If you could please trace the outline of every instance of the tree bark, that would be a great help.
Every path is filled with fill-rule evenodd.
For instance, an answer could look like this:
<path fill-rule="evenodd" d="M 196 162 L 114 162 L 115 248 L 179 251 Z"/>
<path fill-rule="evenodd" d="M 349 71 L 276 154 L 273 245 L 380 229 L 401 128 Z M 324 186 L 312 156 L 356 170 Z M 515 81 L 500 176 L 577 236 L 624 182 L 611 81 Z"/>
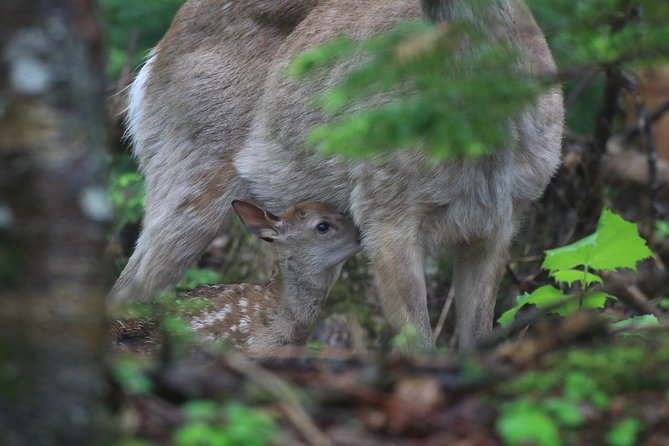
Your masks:
<path fill-rule="evenodd" d="M 105 229 L 109 214 L 102 183 L 106 138 L 101 41 L 92 0 L 1 0 L 0 5 L 0 445 L 89 445 L 94 443 L 94 429 L 104 391 L 102 356 L 104 341 L 104 301 L 106 278 L 103 260 Z"/>

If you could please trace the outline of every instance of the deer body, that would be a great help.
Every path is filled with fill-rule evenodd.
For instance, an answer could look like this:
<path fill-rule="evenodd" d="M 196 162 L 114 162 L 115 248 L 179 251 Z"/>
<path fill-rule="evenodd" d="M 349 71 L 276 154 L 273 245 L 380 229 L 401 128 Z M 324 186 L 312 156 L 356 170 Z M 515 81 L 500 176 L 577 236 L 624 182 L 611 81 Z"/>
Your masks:
<path fill-rule="evenodd" d="M 251 197 L 273 210 L 307 198 L 327 202 L 342 211 L 350 211 L 362 234 L 386 317 L 398 329 L 409 322 L 417 327 L 421 343 L 427 347 L 433 343 L 427 310 L 423 265 L 425 256 L 435 247 L 450 247 L 455 253 L 454 279 L 458 335 L 462 345 L 468 346 L 491 330 L 495 297 L 504 257 L 525 208 L 540 196 L 559 163 L 563 111 L 560 91 L 554 88 L 540 97 L 536 105 L 513 121 L 514 142 L 486 157 L 446 162 L 427 168 L 420 150 L 407 150 L 355 164 L 336 157 L 326 159 L 303 149 L 305 134 L 315 125 L 328 120 L 311 102 L 314 94 L 338 81 L 357 61 L 347 60 L 318 78 L 295 80 L 284 75 L 287 66 L 299 52 L 342 34 L 361 39 L 388 29 L 402 20 L 423 16 L 439 22 L 468 14 L 500 38 L 514 40 L 525 54 L 518 62 L 520 69 L 535 74 L 549 74 L 555 70 L 550 52 L 530 12 L 521 0 L 493 0 L 488 15 L 473 11 L 466 0 L 330 0 L 285 2 L 303 6 L 304 16 L 271 33 L 266 22 L 254 25 L 257 32 L 246 36 L 245 48 L 259 52 L 239 58 L 240 41 L 232 41 L 226 30 L 214 31 L 203 44 L 195 44 L 188 27 L 200 32 L 212 19 L 204 8 L 191 23 L 177 19 L 134 84 L 129 116 L 130 128 L 147 181 L 147 211 L 144 230 L 135 253 L 115 288 L 116 296 L 130 290 L 141 295 L 172 284 L 220 229 L 220 200 Z M 261 0 L 234 1 L 235 8 L 269 3 Z M 183 73 L 170 84 L 163 79 L 171 72 Z M 189 60 L 197 74 L 183 71 L 184 60 Z M 240 13 L 225 18 L 231 22 L 246 22 Z M 208 2 L 191 0 L 185 8 L 201 5 Z M 250 67 L 256 69 L 240 79 L 240 73 Z M 281 5 L 277 4 L 276 19 L 281 22 Z"/>

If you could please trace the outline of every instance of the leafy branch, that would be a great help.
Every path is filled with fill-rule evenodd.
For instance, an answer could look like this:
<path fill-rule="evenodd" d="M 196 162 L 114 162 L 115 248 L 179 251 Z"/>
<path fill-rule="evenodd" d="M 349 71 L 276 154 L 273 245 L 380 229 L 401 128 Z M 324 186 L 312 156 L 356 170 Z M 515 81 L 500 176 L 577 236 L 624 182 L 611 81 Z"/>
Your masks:
<path fill-rule="evenodd" d="M 389 33 L 360 42 L 342 38 L 308 51 L 297 57 L 288 70 L 291 76 L 325 76 L 333 63 L 349 57 L 362 57 L 366 62 L 353 69 L 335 86 L 318 95 L 315 101 L 325 112 L 337 118 L 334 122 L 317 127 L 307 136 L 307 143 L 326 154 L 339 153 L 352 157 L 368 156 L 392 150 L 421 147 L 432 161 L 455 156 L 473 156 L 490 153 L 511 139 L 512 119 L 533 103 L 544 85 L 542 80 L 519 72 L 516 63 L 521 53 L 514 46 L 493 39 L 466 21 L 454 22 L 439 26 L 414 21 L 401 24 Z M 466 55 L 461 52 L 464 45 L 468 48 Z"/>
<path fill-rule="evenodd" d="M 603 308 L 607 300 L 615 298 L 599 290 L 597 286 L 602 284 L 603 280 L 597 273 L 604 271 L 615 271 L 619 268 L 635 269 L 638 262 L 653 255 L 643 239 L 639 235 L 636 225 L 625 220 L 607 209 L 603 209 L 595 233 L 569 245 L 546 251 L 546 257 L 542 265 L 554 281 L 573 291 L 566 292 L 552 285 L 545 285 L 530 293 L 526 293 L 518 297 L 516 305 L 501 315 L 498 322 L 505 327 L 512 323 L 517 312 L 527 305 L 532 304 L 540 308 L 556 307 L 549 310 L 564 317 L 582 308 L 589 309 Z M 581 286 L 575 287 L 577 281 Z"/>

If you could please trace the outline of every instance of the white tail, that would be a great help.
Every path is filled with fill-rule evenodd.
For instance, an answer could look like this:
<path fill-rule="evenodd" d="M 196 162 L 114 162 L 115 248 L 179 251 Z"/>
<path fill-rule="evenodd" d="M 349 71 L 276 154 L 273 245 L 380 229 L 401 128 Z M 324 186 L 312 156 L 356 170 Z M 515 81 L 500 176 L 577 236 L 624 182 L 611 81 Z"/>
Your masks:
<path fill-rule="evenodd" d="M 280 218 L 250 203 L 237 201 L 232 204 L 249 231 L 260 238 L 273 243 L 274 269 L 270 282 L 264 286 L 247 284 L 201 286 L 179 296 L 186 297 L 202 297 L 210 301 L 207 309 L 191 317 L 190 324 L 192 329 L 204 338 L 214 341 L 225 340 L 253 356 L 270 355 L 278 346 L 304 344 L 318 316 L 331 288 L 337 279 L 344 261 L 360 250 L 359 235 L 352 221 L 329 206 L 318 202 L 302 202 L 288 209 Z M 151 336 L 155 327 L 147 320 L 133 321 L 117 321 L 114 327 L 116 339 Z"/>
<path fill-rule="evenodd" d="M 112 292 L 117 299 L 148 298 L 153 291 L 172 285 L 186 267 L 218 233 L 224 213 L 223 203 L 233 199 L 252 199 L 275 210 L 309 198 L 334 204 L 340 211 L 349 210 L 362 232 L 365 250 L 370 257 L 384 313 L 395 329 L 413 323 L 424 346 L 432 345 L 423 268 L 424 257 L 431 248 L 448 247 L 454 249 L 457 332 L 462 346 L 467 346 L 491 330 L 495 297 L 505 254 L 525 208 L 542 193 L 559 163 L 563 113 L 561 93 L 556 88 L 541 96 L 536 105 L 514 120 L 514 142 L 494 154 L 476 159 L 445 162 L 427 169 L 421 151 L 404 151 L 379 160 L 349 163 L 336 158 L 325 160 L 303 149 L 305 132 L 326 119 L 313 103 L 313 94 L 342 76 L 350 62 L 322 74 L 321 79 L 297 80 L 284 77 L 286 65 L 301 51 L 341 34 L 361 39 L 387 29 L 402 20 L 424 16 L 436 21 L 446 21 L 460 14 L 478 18 L 482 27 L 514 41 L 525 52 L 518 65 L 529 73 L 546 74 L 555 70 L 551 54 L 536 23 L 522 0 L 491 0 L 489 14 L 478 14 L 466 0 L 287 0 L 272 2 L 264 0 L 191 0 L 186 3 L 133 86 L 129 115 L 130 129 L 147 184 L 146 217 L 137 249 Z"/>

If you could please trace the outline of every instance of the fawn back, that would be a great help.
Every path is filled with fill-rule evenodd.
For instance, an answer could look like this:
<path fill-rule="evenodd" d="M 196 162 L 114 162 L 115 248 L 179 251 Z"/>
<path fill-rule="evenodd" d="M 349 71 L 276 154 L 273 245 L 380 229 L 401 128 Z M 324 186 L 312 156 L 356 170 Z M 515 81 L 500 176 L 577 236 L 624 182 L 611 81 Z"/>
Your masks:
<path fill-rule="evenodd" d="M 548 89 L 531 108 L 512 120 L 513 142 L 487 156 L 428 165 L 421 150 L 406 150 L 372 160 L 351 163 L 336 157 L 325 159 L 304 149 L 304 136 L 309 129 L 330 119 L 313 105 L 312 95 L 340 80 L 357 61 L 350 59 L 314 78 L 297 80 L 283 75 L 290 61 L 302 51 L 340 34 L 360 39 L 388 29 L 400 21 L 423 16 L 438 23 L 461 17 L 475 17 L 481 29 L 516 44 L 523 51 L 517 66 L 529 74 L 546 75 L 555 72 L 550 50 L 523 0 L 491 0 L 487 9 L 479 11 L 469 0 L 354 0 L 287 1 L 241 0 L 223 4 L 215 0 L 189 0 L 133 84 L 129 112 L 130 132 L 147 181 L 146 215 L 138 246 L 112 292 L 117 299 L 148 298 L 153 291 L 174 284 L 188 263 L 195 259 L 221 228 L 223 202 L 233 199 L 253 199 L 275 211 L 308 198 L 331 203 L 341 211 L 350 211 L 362 234 L 364 248 L 369 256 L 384 313 L 395 329 L 413 323 L 423 346 L 433 345 L 426 303 L 424 257 L 436 247 L 451 247 L 455 257 L 454 280 L 458 338 L 465 347 L 491 330 L 495 296 L 506 252 L 525 208 L 540 196 L 559 163 L 563 112 L 560 89 Z"/>

